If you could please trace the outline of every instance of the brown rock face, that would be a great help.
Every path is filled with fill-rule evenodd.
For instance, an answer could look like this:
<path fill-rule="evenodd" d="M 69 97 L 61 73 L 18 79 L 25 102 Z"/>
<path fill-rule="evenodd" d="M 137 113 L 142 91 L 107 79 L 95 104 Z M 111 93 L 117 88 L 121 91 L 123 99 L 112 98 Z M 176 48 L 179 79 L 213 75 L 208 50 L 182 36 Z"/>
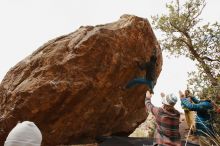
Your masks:
<path fill-rule="evenodd" d="M 103 25 L 81 27 L 74 32 L 64 36 L 59 37 L 46 43 L 32 54 L 20 62 L 7 73 L 0 86 L 0 141 L 2 146 L 8 133 L 16 124 L 19 121 L 29 120 L 35 122 L 40 129 L 43 135 L 43 146 L 52 146 L 60 144 L 69 144 L 93 141 L 97 135 L 130 134 L 139 124 L 145 120 L 146 116 L 144 105 L 144 97 L 147 87 L 142 85 L 129 89 L 125 91 L 121 89 L 130 80 L 136 76 L 140 75 L 141 71 L 138 69 L 134 60 L 149 60 L 156 48 L 157 56 L 157 65 L 155 74 L 158 78 L 162 65 L 162 53 L 159 45 L 148 21 L 145 19 L 129 15 L 124 15 L 116 22 Z"/>

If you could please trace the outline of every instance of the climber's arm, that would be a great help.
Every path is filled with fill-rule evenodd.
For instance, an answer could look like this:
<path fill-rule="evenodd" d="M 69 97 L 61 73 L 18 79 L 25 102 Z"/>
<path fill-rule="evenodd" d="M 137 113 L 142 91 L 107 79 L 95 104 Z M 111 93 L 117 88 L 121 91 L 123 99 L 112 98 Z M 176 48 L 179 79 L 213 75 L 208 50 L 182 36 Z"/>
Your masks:
<path fill-rule="evenodd" d="M 137 65 L 140 70 L 146 70 L 146 68 L 148 68 L 150 64 L 151 63 L 145 63 L 147 62 L 143 63 L 137 62 Z"/>
<path fill-rule="evenodd" d="M 149 91 L 147 91 L 145 100 L 146 112 L 150 112 L 149 111 L 154 115 L 156 116 L 158 114 L 159 108 L 155 107 L 151 102 L 151 98 L 152 96 Z"/>
<path fill-rule="evenodd" d="M 200 111 L 205 110 L 212 109 L 212 104 L 209 102 L 200 102 L 196 104 L 191 103 L 190 101 L 185 98 L 183 98 L 182 97 L 181 102 L 184 106 L 185 107 L 192 111 Z"/>
<path fill-rule="evenodd" d="M 199 100 L 195 97 L 190 97 L 193 102 L 195 103 L 199 103 Z"/>

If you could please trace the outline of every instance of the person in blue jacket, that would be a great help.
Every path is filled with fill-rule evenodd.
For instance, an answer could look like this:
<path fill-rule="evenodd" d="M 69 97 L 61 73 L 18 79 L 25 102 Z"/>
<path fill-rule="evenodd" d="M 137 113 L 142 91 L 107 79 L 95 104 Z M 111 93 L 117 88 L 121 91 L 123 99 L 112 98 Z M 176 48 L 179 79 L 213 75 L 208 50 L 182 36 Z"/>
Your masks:
<path fill-rule="evenodd" d="M 198 99 L 194 97 L 190 97 L 193 103 L 190 102 L 180 90 L 179 93 L 181 100 L 181 104 L 185 107 L 191 111 L 195 111 L 196 113 L 196 120 L 195 118 L 196 126 L 196 134 L 199 138 L 199 140 L 200 146 L 207 146 L 212 144 L 215 143 L 214 140 L 215 134 L 212 125 L 212 118 L 210 112 L 212 109 L 213 111 L 213 106 L 211 102 L 212 101 L 207 98 L 201 98 L 201 100 L 198 100 Z"/>

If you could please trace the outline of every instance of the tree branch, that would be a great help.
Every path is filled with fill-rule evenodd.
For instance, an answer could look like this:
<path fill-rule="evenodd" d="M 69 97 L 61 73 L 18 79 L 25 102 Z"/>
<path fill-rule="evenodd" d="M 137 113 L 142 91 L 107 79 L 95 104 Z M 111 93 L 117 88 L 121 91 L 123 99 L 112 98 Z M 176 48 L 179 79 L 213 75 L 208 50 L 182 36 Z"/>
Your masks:
<path fill-rule="evenodd" d="M 201 59 L 213 62 L 214 61 L 220 62 L 220 60 L 218 59 L 213 59 L 209 57 L 205 56 L 201 58 Z"/>
<path fill-rule="evenodd" d="M 194 16 L 192 20 L 194 20 L 200 16 L 203 10 L 206 5 L 206 3 L 204 3 L 202 7 L 198 13 L 199 14 L 195 15 L 195 18 Z"/>
<path fill-rule="evenodd" d="M 190 52 L 201 65 L 204 71 L 207 75 L 207 76 L 209 79 L 212 85 L 215 86 L 219 83 L 218 82 L 217 80 L 213 75 L 210 68 L 209 67 L 198 53 L 194 48 L 190 37 L 187 37 L 189 45 L 188 44 L 188 48 Z"/>

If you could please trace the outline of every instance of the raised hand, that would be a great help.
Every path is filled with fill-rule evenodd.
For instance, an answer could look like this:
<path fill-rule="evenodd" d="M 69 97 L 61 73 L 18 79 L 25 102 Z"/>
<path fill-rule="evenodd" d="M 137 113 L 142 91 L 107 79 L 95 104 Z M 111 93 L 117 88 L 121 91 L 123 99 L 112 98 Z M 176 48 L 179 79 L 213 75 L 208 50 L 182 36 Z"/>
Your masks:
<path fill-rule="evenodd" d="M 180 98 L 184 98 L 184 95 L 182 91 L 180 90 L 179 89 L 179 94 Z"/>
<path fill-rule="evenodd" d="M 151 99 L 152 96 L 150 92 L 148 90 L 146 93 L 146 97 L 147 99 Z"/>
<path fill-rule="evenodd" d="M 161 97 L 165 97 L 165 93 L 161 92 L 160 96 L 161 94 Z"/>

